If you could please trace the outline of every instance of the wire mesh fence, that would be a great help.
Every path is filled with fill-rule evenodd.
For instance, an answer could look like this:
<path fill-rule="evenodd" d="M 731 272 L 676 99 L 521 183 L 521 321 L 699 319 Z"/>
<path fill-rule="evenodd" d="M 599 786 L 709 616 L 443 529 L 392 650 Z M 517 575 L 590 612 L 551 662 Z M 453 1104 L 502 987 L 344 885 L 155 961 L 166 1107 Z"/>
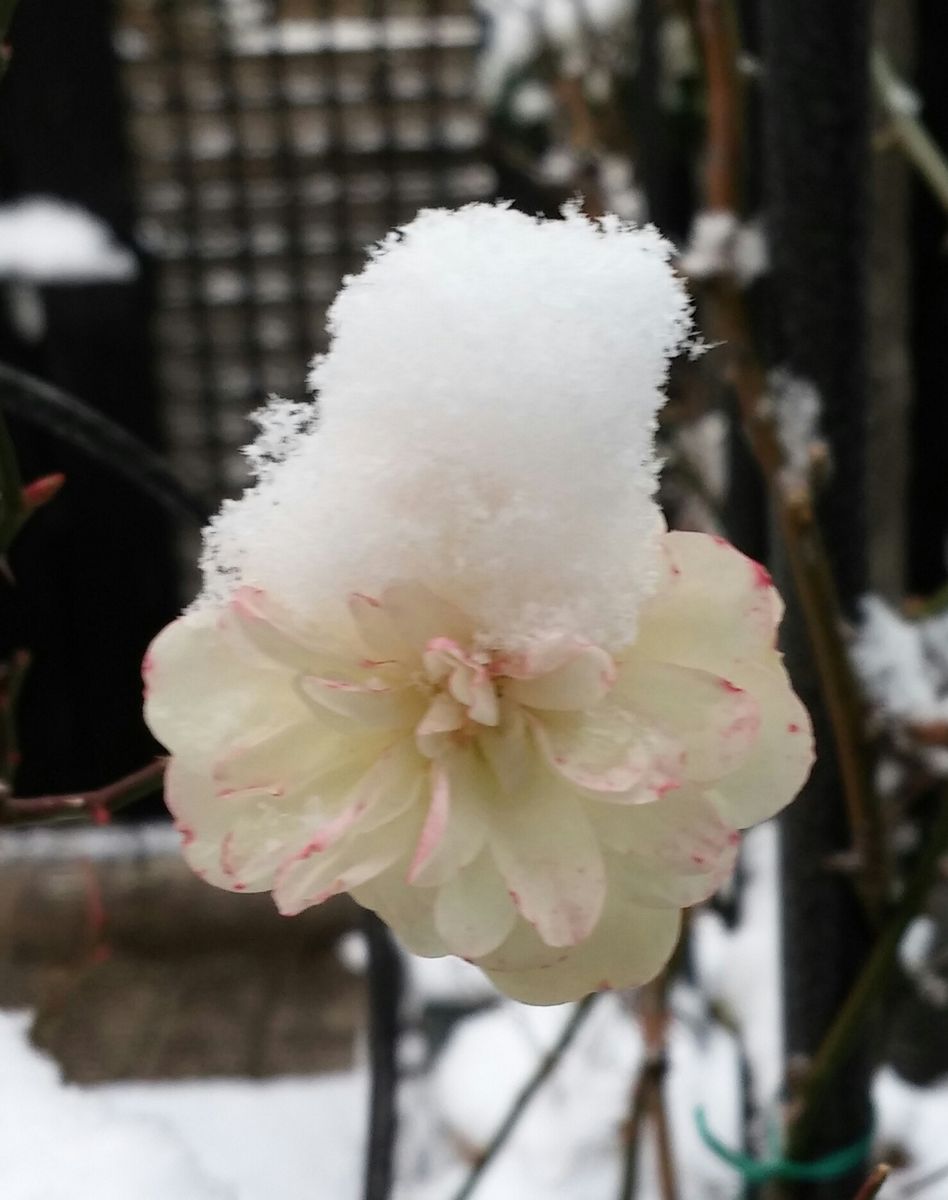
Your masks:
<path fill-rule="evenodd" d="M 475 92 L 475 61 L 482 31 L 466 0 L 121 0 L 114 39 L 121 63 L 143 243 L 158 263 L 157 335 L 162 410 L 173 461 L 192 487 L 212 501 L 244 481 L 237 447 L 247 438 L 246 414 L 272 392 L 296 398 L 304 395 L 306 362 L 325 345 L 325 313 L 343 275 L 360 261 L 364 247 L 426 206 L 461 203 L 492 196 L 495 182 L 485 154 L 483 121 Z"/>

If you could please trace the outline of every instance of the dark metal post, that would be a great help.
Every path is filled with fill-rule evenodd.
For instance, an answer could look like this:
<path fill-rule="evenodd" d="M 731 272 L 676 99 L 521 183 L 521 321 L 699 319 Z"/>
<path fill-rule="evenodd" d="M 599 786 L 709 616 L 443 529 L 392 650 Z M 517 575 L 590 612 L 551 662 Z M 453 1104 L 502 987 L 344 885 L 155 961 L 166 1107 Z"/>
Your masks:
<path fill-rule="evenodd" d="M 868 0 L 762 0 L 765 90 L 766 195 L 776 294 L 780 362 L 793 373 L 814 383 L 823 401 L 823 431 L 833 454 L 833 477 L 822 499 L 820 513 L 844 609 L 851 611 L 867 579 L 864 497 L 866 354 L 865 280 L 868 161 Z M 786 1043 L 790 1061 L 809 1058 L 818 1047 L 864 960 L 869 935 L 850 880 L 830 866 L 833 856 L 851 848 L 833 744 L 800 614 L 792 596 L 784 633 L 788 662 L 797 686 L 814 715 L 819 758 L 809 784 L 782 819 L 784 979 Z M 869 1056 L 860 1046 L 830 1088 L 805 1154 L 815 1157 L 847 1146 L 861 1139 L 870 1125 Z M 859 1167 L 846 1178 L 800 1188 L 808 1200 L 853 1196 L 865 1174 Z"/>

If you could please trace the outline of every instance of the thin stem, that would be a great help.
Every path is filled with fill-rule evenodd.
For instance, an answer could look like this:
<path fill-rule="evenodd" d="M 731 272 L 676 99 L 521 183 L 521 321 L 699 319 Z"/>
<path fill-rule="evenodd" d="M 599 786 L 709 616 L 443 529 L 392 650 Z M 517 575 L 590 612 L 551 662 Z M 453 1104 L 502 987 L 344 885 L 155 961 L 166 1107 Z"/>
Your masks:
<path fill-rule="evenodd" d="M 388 1200 L 392 1190 L 394 1175 L 394 1152 L 397 1130 L 398 1046 L 402 983 L 402 967 L 399 953 L 385 925 L 373 912 L 365 911 L 364 930 L 368 945 L 369 1045 L 371 1072 L 371 1092 L 364 1196 L 366 1200 Z"/>
<path fill-rule="evenodd" d="M 876 95 L 889 120 L 893 137 L 905 155 L 922 177 L 941 206 L 948 211 L 948 161 L 937 143 L 912 109 L 910 88 L 896 74 L 887 55 L 879 46 L 873 50 L 871 61 L 872 78 Z"/>
<path fill-rule="evenodd" d="M 626 1151 L 624 1156 L 622 1177 L 620 1185 L 619 1200 L 633 1200 L 638 1174 L 639 1151 L 644 1122 L 648 1107 L 650 1084 L 647 1064 L 640 1072 L 633 1089 L 628 1119 L 625 1132 Z"/>
<path fill-rule="evenodd" d="M 23 485 L 16 455 L 5 419 L 0 415 L 0 554 L 6 554 L 25 517 L 25 508 L 23 498 Z"/>
<path fill-rule="evenodd" d="M 891 1167 L 887 1164 L 879 1164 L 867 1179 L 853 1200 L 873 1200 L 879 1193 L 891 1172 Z"/>
<path fill-rule="evenodd" d="M 814 516 L 809 491 L 788 491 L 784 474 L 785 457 L 768 397 L 767 379 L 757 357 L 744 298 L 736 282 L 723 277 L 708 281 L 705 289 L 710 315 L 710 337 L 725 344 L 730 357 L 729 374 L 737 397 L 745 432 L 771 494 L 794 583 L 798 594 L 836 746 L 851 835 L 861 863 L 860 892 L 871 917 L 878 921 L 888 895 L 888 867 L 881 811 L 871 785 L 865 750 L 863 702 L 841 638 L 841 610 L 828 554 Z M 740 82 L 736 70 L 725 65 L 737 61 L 736 23 L 729 0 L 700 0 L 697 24 L 708 76 L 708 138 L 722 144 L 709 147 L 709 164 L 728 164 L 733 176 L 728 185 L 721 171 L 710 173 L 706 185 L 708 206 L 736 203 L 738 198 L 739 130 L 734 114 L 739 105 Z"/>
<path fill-rule="evenodd" d="M 113 814 L 158 790 L 163 782 L 167 760 L 160 759 L 105 787 L 85 792 L 29 798 L 19 798 L 0 792 L 0 828 L 6 828 L 82 820 L 90 820 L 98 824 L 106 824 Z"/>
<path fill-rule="evenodd" d="M 594 993 L 582 1000 L 565 1026 L 557 1042 L 541 1060 L 534 1073 L 518 1095 L 494 1136 L 477 1162 L 473 1167 L 461 1189 L 455 1195 L 454 1200 L 468 1200 L 483 1174 L 507 1142 L 533 1098 L 554 1070 L 584 1023 L 598 995 Z"/>
<path fill-rule="evenodd" d="M 786 1156 L 795 1161 L 804 1159 L 809 1141 L 820 1115 L 820 1107 L 829 1085 L 857 1039 L 863 1033 L 866 1020 L 883 991 L 896 959 L 898 945 L 907 926 L 922 909 L 937 875 L 941 859 L 948 849 L 948 793 L 941 797 L 933 828 L 929 831 L 920 857 L 901 900 L 881 931 L 867 961 L 802 1080 L 798 1097 L 799 1111 L 790 1128 Z"/>

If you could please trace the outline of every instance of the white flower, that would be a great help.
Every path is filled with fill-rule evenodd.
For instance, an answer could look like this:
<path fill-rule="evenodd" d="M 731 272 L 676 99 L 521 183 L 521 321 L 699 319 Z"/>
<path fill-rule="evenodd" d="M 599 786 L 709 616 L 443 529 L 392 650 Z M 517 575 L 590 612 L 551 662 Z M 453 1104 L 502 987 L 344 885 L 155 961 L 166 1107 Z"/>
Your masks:
<path fill-rule="evenodd" d="M 763 571 L 730 547 L 704 535 L 671 532 L 664 537 L 662 584 L 640 614 L 639 638 L 618 655 L 571 637 L 545 637 L 515 654 L 480 644 L 470 617 L 418 584 L 393 585 L 380 597 L 352 596 L 352 634 L 328 637 L 293 620 L 264 593 L 242 588 L 225 609 L 187 614 L 158 637 L 149 657 L 147 716 L 153 731 L 172 751 L 167 794 L 192 866 L 211 883 L 236 891 L 272 891 L 281 913 L 292 914 L 345 890 L 384 916 L 412 950 L 423 955 L 457 954 L 474 961 L 508 994 L 532 1003 L 557 1003 L 599 988 L 640 984 L 660 970 L 676 943 L 681 909 L 705 899 L 730 875 L 740 829 L 770 816 L 792 799 L 808 772 L 812 753 L 808 717 L 790 689 L 773 641 L 781 606 Z"/>
<path fill-rule="evenodd" d="M 654 418 L 667 358 L 687 330 L 687 300 L 667 264 L 669 247 L 652 232 L 590 223 L 571 210 L 563 222 L 538 222 L 500 208 L 477 206 L 455 214 L 424 213 L 347 285 L 332 311 L 333 346 L 317 368 L 320 421 L 304 406 L 273 407 L 251 457 L 258 485 L 220 515 L 207 535 L 205 590 L 194 607 L 158 637 L 146 661 L 147 720 L 172 755 L 166 793 L 192 867 L 213 884 L 236 891 L 272 891 L 279 910 L 289 915 L 345 890 L 377 913 L 421 956 L 459 955 L 476 963 L 508 995 L 532 1003 L 559 1003 L 601 987 L 630 987 L 657 974 L 674 949 L 682 910 L 709 896 L 731 872 L 741 829 L 774 814 L 795 796 L 812 763 L 811 728 L 773 645 L 782 606 L 765 571 L 723 542 L 700 534 L 666 532 L 655 502 Z"/>

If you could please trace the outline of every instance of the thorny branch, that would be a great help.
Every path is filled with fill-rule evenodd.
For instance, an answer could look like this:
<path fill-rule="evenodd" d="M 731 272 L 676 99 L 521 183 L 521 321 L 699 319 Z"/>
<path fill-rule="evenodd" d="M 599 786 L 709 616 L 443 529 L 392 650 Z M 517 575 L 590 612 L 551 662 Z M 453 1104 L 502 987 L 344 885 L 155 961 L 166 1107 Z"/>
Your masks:
<path fill-rule="evenodd" d="M 885 52 L 878 47 L 872 52 L 871 71 L 875 93 L 889 121 L 889 129 L 894 140 L 922 177 L 942 207 L 948 210 L 948 162 L 940 148 L 914 110 L 916 100 L 908 85 L 898 78 Z"/>
<path fill-rule="evenodd" d="M 0 828 L 7 828 L 72 821 L 91 821 L 97 824 L 107 824 L 115 813 L 160 789 L 164 777 L 167 760 L 160 758 L 137 771 L 107 786 L 90 791 L 30 798 L 19 798 L 11 795 L 5 785 L 0 792 Z"/>

